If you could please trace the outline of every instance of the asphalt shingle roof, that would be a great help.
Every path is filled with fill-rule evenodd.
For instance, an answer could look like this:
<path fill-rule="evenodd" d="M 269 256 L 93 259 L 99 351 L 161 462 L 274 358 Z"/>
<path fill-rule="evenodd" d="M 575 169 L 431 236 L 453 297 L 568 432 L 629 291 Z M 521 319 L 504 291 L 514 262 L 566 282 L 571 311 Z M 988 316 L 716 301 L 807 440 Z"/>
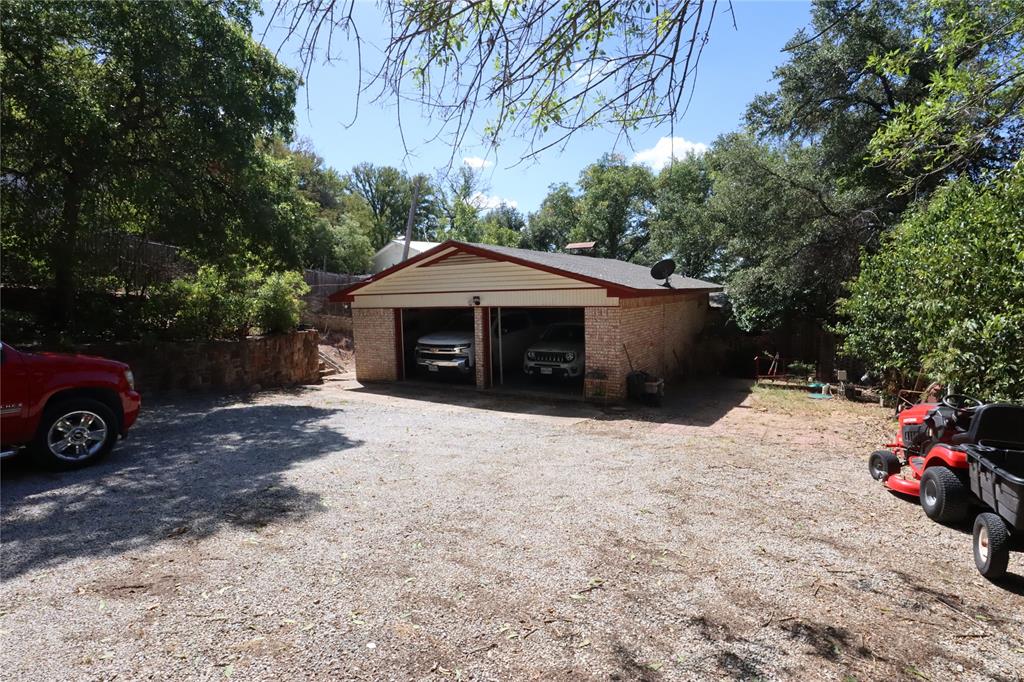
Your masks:
<path fill-rule="evenodd" d="M 544 252 L 485 244 L 469 244 L 475 248 L 537 264 L 569 273 L 597 279 L 628 288 L 640 290 L 665 290 L 662 280 L 656 280 L 651 277 L 649 267 L 612 259 L 594 257 L 553 252 Z M 718 284 L 675 274 L 669 279 L 672 289 L 691 290 L 721 291 L 722 286 Z"/>

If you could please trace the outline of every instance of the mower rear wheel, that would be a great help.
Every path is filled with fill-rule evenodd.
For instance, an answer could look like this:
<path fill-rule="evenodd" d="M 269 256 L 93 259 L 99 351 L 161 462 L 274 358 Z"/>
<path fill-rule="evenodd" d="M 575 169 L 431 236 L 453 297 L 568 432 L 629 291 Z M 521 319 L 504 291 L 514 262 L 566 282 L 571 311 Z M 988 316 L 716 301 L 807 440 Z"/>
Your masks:
<path fill-rule="evenodd" d="M 928 517 L 935 521 L 945 524 L 954 524 L 966 519 L 969 509 L 969 494 L 967 486 L 952 470 L 944 466 L 932 466 L 925 470 L 921 478 L 919 495 L 921 505 Z"/>
<path fill-rule="evenodd" d="M 902 465 L 898 457 L 890 451 L 886 450 L 880 450 L 872 453 L 869 458 L 869 471 L 872 477 L 876 480 L 883 481 L 889 477 L 900 472 Z"/>
<path fill-rule="evenodd" d="M 1010 551 L 1010 535 L 1006 524 L 1001 517 L 996 514 L 987 512 L 978 515 L 974 523 L 973 534 L 973 549 L 976 566 L 980 573 L 987 579 L 994 580 L 1001 578 L 1006 574 Z"/>

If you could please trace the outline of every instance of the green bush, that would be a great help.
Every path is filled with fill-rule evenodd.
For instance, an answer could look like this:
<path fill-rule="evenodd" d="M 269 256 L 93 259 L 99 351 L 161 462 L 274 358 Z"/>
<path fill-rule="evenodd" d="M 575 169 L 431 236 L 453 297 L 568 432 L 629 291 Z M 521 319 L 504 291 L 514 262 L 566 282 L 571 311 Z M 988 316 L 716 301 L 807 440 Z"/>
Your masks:
<path fill-rule="evenodd" d="M 816 366 L 814 363 L 801 362 L 798 361 L 789 363 L 788 368 L 788 373 L 795 376 L 804 377 L 815 376 L 817 371 Z"/>
<path fill-rule="evenodd" d="M 293 330 L 299 323 L 304 304 L 300 297 L 310 292 L 310 288 L 299 273 L 295 272 L 271 273 L 257 289 L 254 304 L 256 325 L 265 333 L 280 333 Z"/>
<path fill-rule="evenodd" d="M 165 329 L 174 338 L 205 340 L 220 338 L 240 338 L 246 335 L 252 325 L 253 312 L 252 293 L 259 281 L 259 273 L 252 270 L 230 272 L 211 266 L 201 266 L 194 277 L 177 279 L 154 297 L 157 308 L 161 310 L 166 320 Z"/>
<path fill-rule="evenodd" d="M 298 272 L 269 273 L 254 267 L 232 270 L 202 265 L 194 276 L 177 279 L 152 293 L 146 307 L 143 324 L 144 331 L 159 337 L 178 340 L 205 340 L 246 337 L 254 328 L 266 333 L 285 332 L 296 328 L 304 305 L 300 297 L 310 290 Z"/>
<path fill-rule="evenodd" d="M 838 305 L 843 320 L 836 330 L 846 336 L 843 352 L 866 360 L 893 379 L 893 383 L 906 383 L 920 372 L 964 393 L 986 400 L 1024 400 L 1024 161 L 994 180 L 982 185 L 963 178 L 940 189 L 928 202 L 915 208 L 883 241 L 879 253 L 863 257 L 860 275 L 851 284 L 850 295 Z"/>

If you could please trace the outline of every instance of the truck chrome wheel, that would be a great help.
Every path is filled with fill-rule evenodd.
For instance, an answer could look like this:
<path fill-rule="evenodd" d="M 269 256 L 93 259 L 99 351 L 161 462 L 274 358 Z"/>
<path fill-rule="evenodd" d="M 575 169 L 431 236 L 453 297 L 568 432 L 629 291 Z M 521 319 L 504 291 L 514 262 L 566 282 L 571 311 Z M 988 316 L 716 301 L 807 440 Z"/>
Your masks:
<path fill-rule="evenodd" d="M 90 458 L 101 450 L 107 438 L 107 425 L 103 418 L 93 412 L 82 410 L 68 413 L 56 420 L 47 433 L 47 447 L 54 456 L 64 461 L 75 462 Z"/>

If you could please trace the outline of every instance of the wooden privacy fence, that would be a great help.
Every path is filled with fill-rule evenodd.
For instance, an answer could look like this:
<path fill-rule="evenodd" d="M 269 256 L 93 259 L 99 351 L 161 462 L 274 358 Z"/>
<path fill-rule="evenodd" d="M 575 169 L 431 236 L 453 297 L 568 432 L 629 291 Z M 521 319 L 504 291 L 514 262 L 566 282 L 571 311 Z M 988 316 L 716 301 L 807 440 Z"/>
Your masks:
<path fill-rule="evenodd" d="M 126 292 L 143 292 L 150 286 L 196 273 L 196 265 L 184 257 L 178 247 L 149 240 L 145 235 L 128 233 L 115 230 L 100 231 L 81 242 L 77 247 L 86 252 L 87 257 L 82 259 L 83 274 L 94 276 L 113 276 Z"/>
<path fill-rule="evenodd" d="M 346 303 L 333 303 L 327 300 L 331 294 L 351 284 L 365 279 L 369 275 L 354 275 L 328 272 L 319 270 L 305 269 L 303 275 L 305 282 L 309 285 L 311 290 L 303 299 L 307 305 L 303 317 L 303 322 L 321 330 L 335 331 L 350 334 L 352 330 L 350 305 Z"/>

